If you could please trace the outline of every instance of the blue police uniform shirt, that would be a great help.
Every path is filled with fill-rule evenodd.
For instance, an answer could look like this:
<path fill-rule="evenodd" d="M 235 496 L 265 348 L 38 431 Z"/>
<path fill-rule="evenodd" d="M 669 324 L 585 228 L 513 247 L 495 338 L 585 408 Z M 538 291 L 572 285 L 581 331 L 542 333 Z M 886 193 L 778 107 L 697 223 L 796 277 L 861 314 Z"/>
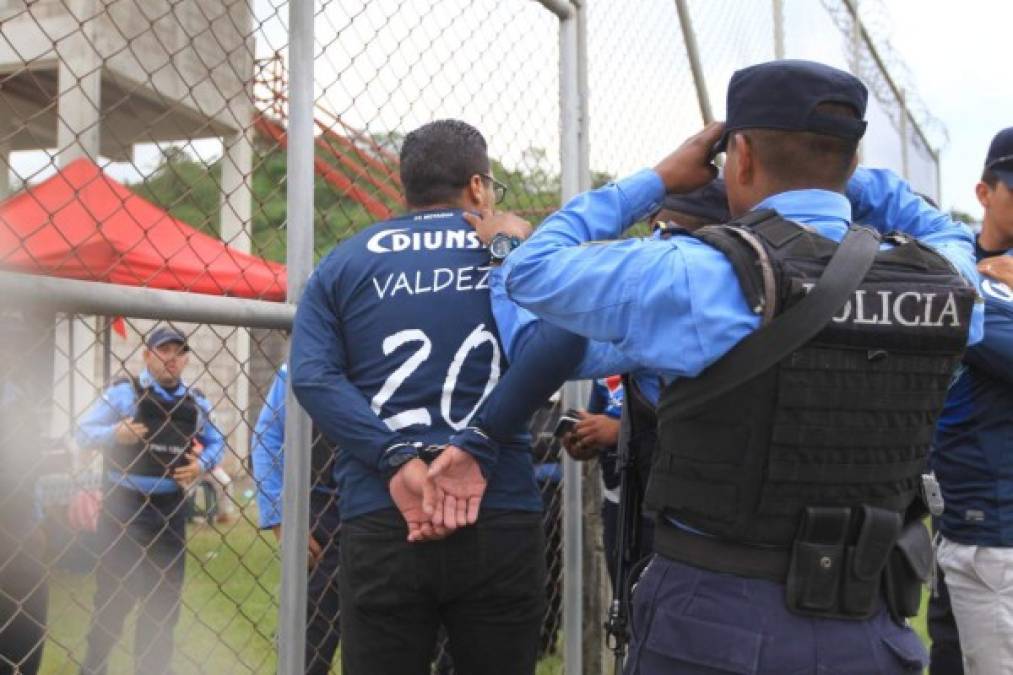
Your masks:
<path fill-rule="evenodd" d="M 983 341 L 969 348 L 947 399 L 938 427 L 930 463 L 939 480 L 945 502 L 945 511 L 939 522 L 940 531 L 950 540 L 969 545 L 1013 547 L 1013 291 L 1003 283 L 983 277 L 978 288 L 985 301 L 985 335 Z M 985 257 L 985 252 L 978 249 L 978 258 Z"/>
<path fill-rule="evenodd" d="M 749 309 L 730 262 L 716 249 L 690 236 L 612 241 L 630 226 L 657 208 L 665 192 L 660 178 L 654 171 L 644 170 L 621 181 L 578 196 L 551 217 L 493 273 L 494 299 L 510 300 L 543 319 L 591 340 L 580 370 L 583 375 L 647 370 L 661 375 L 669 382 L 678 377 L 694 377 L 759 326 L 759 317 Z M 771 196 L 755 207 L 776 209 L 783 217 L 815 229 L 820 234 L 839 242 L 852 220 L 886 231 L 902 231 L 937 249 L 975 286 L 978 282 L 970 230 L 929 206 L 901 179 L 887 170 L 859 169 L 848 185 L 848 196 L 822 190 L 797 190 Z M 977 304 L 972 316 L 968 344 L 979 342 L 983 331 L 983 308 Z M 516 342 L 524 331 L 518 328 L 511 337 Z M 498 315 L 510 313 L 500 305 Z"/>
<path fill-rule="evenodd" d="M 337 246 L 320 264 L 309 280 L 295 317 L 290 365 L 294 391 L 321 431 L 342 449 L 335 466 L 344 519 L 393 506 L 382 470 L 384 451 L 400 442 L 446 443 L 453 434 L 466 430 L 477 410 L 496 385 L 507 364 L 489 302 L 489 255 L 457 208 L 415 212 L 373 225 Z M 527 434 L 523 430 L 500 444 L 490 444 L 485 455 L 476 457 L 489 481 L 482 507 L 537 511 L 543 508 L 533 474 Z"/>
<path fill-rule="evenodd" d="M 288 374 L 288 366 L 283 363 L 272 382 L 254 428 L 251 443 L 251 453 L 253 472 L 257 487 L 256 496 L 261 529 L 269 529 L 282 523 L 282 497 L 284 466 L 284 434 L 286 410 L 285 403 Z M 326 494 L 336 494 L 334 487 L 316 484 L 312 486 L 312 490 Z"/>
<path fill-rule="evenodd" d="M 136 413 L 136 394 L 132 382 L 126 381 L 110 386 L 95 403 L 81 417 L 75 430 L 75 439 L 81 448 L 110 449 L 115 446 L 115 429 L 123 419 L 132 419 Z M 224 448 L 224 438 L 211 419 L 212 406 L 202 394 L 191 390 L 181 382 L 171 392 L 164 389 L 145 368 L 137 378 L 142 388 L 151 388 L 154 394 L 164 401 L 175 401 L 190 393 L 199 409 L 197 440 L 204 447 L 198 460 L 203 472 L 210 471 L 220 462 Z M 178 484 L 172 478 L 126 474 L 108 468 L 106 478 L 114 484 L 125 487 L 147 494 L 164 494 L 179 490 Z"/>

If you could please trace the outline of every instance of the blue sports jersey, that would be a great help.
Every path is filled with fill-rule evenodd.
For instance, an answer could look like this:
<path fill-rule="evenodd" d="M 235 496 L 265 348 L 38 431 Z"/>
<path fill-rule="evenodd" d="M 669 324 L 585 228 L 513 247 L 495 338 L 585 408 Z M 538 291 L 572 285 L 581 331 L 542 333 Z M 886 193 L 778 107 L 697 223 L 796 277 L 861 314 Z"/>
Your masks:
<path fill-rule="evenodd" d="M 1000 282 L 983 277 L 978 288 L 985 301 L 985 334 L 982 342 L 969 348 L 948 397 L 937 431 L 931 463 L 940 482 L 945 502 L 945 512 L 940 521 L 940 529 L 947 538 L 963 544 L 990 546 L 1013 546 L 1013 290 Z M 978 248 L 978 260 L 986 254 Z"/>
<path fill-rule="evenodd" d="M 344 519 L 393 506 L 382 471 L 382 453 L 394 444 L 406 442 L 446 443 L 452 435 L 465 429 L 506 368 L 505 351 L 501 348 L 489 300 L 489 255 L 457 208 L 415 212 L 376 224 L 337 246 L 320 264 L 310 279 L 296 315 L 290 366 L 295 394 L 324 434 L 340 447 L 336 469 Z M 482 507 L 540 510 L 542 504 L 534 481 L 526 432 L 521 431 L 479 459 L 489 483 Z"/>

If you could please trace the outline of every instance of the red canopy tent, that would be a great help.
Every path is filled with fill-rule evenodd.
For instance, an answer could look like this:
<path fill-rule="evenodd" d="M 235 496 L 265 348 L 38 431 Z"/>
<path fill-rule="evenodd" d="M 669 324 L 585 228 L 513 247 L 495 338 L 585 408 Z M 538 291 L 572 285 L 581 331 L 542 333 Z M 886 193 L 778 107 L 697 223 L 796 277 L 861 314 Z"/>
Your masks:
<path fill-rule="evenodd" d="M 95 163 L 83 158 L 70 163 L 53 176 L 0 203 L 0 267 L 14 271 L 134 286 L 280 301 L 286 296 L 286 266 L 235 250 L 216 238 L 199 232 L 105 175 Z"/>

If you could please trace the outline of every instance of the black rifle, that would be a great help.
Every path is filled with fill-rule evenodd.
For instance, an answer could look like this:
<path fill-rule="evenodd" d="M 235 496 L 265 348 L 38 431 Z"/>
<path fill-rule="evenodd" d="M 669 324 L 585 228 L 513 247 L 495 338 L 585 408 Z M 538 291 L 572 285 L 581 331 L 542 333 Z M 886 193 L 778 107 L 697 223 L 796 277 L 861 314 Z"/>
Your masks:
<path fill-rule="evenodd" d="M 634 390 L 627 375 L 623 377 L 624 399 L 617 455 L 617 470 L 620 476 L 620 495 L 616 533 L 617 545 L 612 599 L 605 625 L 608 646 L 613 651 L 616 660 L 615 673 L 621 673 L 629 639 L 629 612 L 631 587 L 634 580 L 633 573 L 640 547 L 641 527 L 641 501 L 642 489 L 636 463 L 636 454 L 631 447 L 631 440 L 635 437 L 630 411 L 629 398 Z"/>

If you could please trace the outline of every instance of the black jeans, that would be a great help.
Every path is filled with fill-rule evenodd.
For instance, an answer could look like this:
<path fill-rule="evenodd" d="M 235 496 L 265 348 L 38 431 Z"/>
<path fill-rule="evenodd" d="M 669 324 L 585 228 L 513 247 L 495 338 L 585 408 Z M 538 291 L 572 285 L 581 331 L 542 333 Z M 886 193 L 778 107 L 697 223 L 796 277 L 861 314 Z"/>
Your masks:
<path fill-rule="evenodd" d="M 460 675 L 532 675 L 535 670 L 540 629 L 545 608 L 545 562 L 541 516 L 537 513 L 485 510 L 476 525 L 464 528 L 445 540 L 420 544 L 407 542 L 407 529 L 399 513 L 391 509 L 355 518 L 342 524 L 339 583 L 341 599 L 342 665 L 344 675 L 428 675 L 439 625 L 445 625 L 455 670 Z"/>
<path fill-rule="evenodd" d="M 339 597 L 337 576 L 340 563 L 339 543 L 338 539 L 340 518 L 337 496 L 313 491 L 310 499 L 311 533 L 322 548 L 321 559 L 308 575 L 307 629 L 306 652 L 305 660 L 307 673 L 311 675 L 324 675 L 328 673 L 339 644 Z"/>
<path fill-rule="evenodd" d="M 178 618 L 185 563 L 185 509 L 182 491 L 147 496 L 125 487 L 108 486 L 105 492 L 98 525 L 98 539 L 102 548 L 96 572 L 96 586 L 92 619 L 87 641 L 88 651 L 81 672 L 90 675 L 103 674 L 107 671 L 110 651 L 121 634 L 126 615 L 139 602 L 134 641 L 134 670 L 145 675 L 171 672 L 174 627 Z"/>

